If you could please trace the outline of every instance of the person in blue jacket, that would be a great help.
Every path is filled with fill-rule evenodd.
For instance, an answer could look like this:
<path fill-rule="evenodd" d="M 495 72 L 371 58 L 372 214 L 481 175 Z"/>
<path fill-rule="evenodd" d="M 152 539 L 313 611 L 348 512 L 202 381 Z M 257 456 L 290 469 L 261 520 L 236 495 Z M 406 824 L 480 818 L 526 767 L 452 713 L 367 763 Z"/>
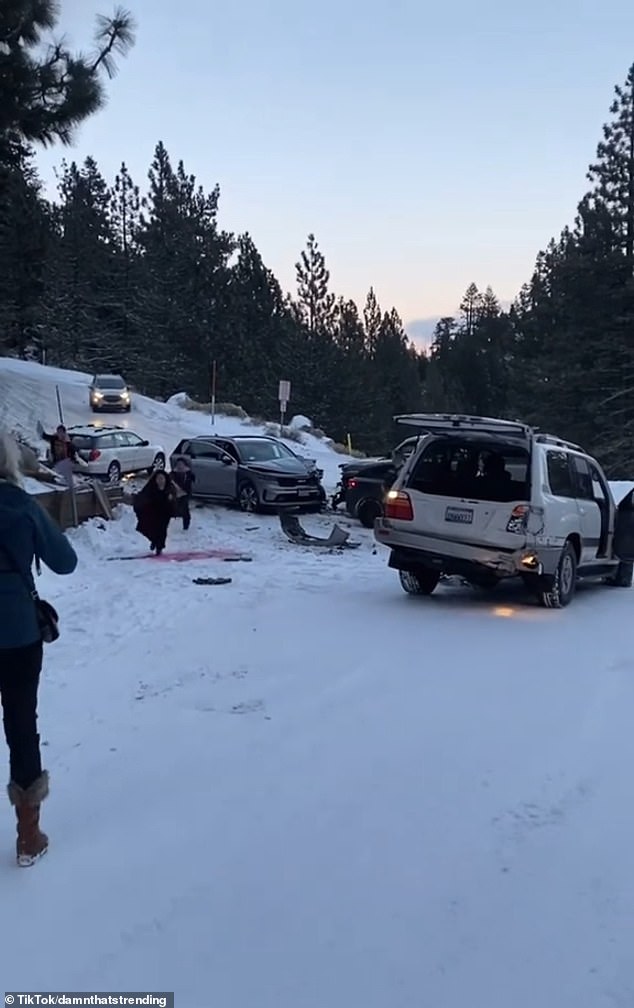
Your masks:
<path fill-rule="evenodd" d="M 17 822 L 16 862 L 22 866 L 30 865 L 48 849 L 48 838 L 39 827 L 40 805 L 49 792 L 49 774 L 42 768 L 37 719 L 38 689 L 43 660 L 43 645 L 34 602 L 28 586 L 34 587 L 32 563 L 39 559 L 56 574 L 71 574 L 77 566 L 77 556 L 69 541 L 32 497 L 21 488 L 20 452 L 16 441 L 8 433 L 0 431 L 0 698 L 2 705 L 4 731 L 10 759 L 9 801 L 15 807 Z"/>

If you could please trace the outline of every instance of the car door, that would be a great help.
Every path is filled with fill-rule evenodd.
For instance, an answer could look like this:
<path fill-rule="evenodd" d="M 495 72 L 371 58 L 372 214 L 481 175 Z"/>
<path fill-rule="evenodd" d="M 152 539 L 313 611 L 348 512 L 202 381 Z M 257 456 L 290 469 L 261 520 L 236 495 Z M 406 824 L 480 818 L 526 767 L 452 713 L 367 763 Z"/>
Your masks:
<path fill-rule="evenodd" d="M 580 520 L 580 529 L 582 540 L 581 563 L 591 563 L 597 560 L 601 545 L 602 517 L 600 503 L 595 497 L 592 475 L 588 462 L 583 456 L 572 453 L 569 457 L 571 463 L 575 487 L 577 508 Z"/>
<path fill-rule="evenodd" d="M 138 435 L 132 432 L 128 431 L 124 433 L 127 440 L 127 446 L 126 451 L 130 453 L 131 459 L 131 465 L 134 465 L 135 470 L 147 469 L 151 467 L 154 459 L 151 447 L 144 444 L 143 439 Z"/>
<path fill-rule="evenodd" d="M 237 463 L 218 446 L 210 443 L 201 443 L 191 442 L 187 453 L 190 457 L 195 478 L 194 491 L 199 495 L 224 499 L 235 499 L 237 491 Z"/>
<path fill-rule="evenodd" d="M 121 431 L 114 434 L 113 437 L 116 449 L 116 454 L 123 473 L 128 473 L 136 471 L 141 468 L 137 463 L 138 449 L 135 453 L 135 448 L 130 439 L 132 437 L 129 433 Z"/>

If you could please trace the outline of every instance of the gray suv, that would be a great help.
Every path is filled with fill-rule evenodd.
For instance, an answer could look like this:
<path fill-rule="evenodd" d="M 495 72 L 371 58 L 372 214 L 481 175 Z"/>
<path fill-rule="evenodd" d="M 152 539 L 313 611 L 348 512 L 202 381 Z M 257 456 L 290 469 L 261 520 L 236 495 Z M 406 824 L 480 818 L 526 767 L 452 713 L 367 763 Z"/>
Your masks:
<path fill-rule="evenodd" d="M 303 509 L 320 510 L 327 499 L 321 481 L 324 472 L 317 468 L 314 461 L 298 456 L 282 442 L 272 437 L 249 435 L 225 437 L 211 435 L 182 439 L 169 458 L 173 469 L 179 458 L 184 458 L 190 465 L 195 478 L 192 490 L 193 496 L 237 504 L 240 509 L 247 512 L 292 505 Z"/>

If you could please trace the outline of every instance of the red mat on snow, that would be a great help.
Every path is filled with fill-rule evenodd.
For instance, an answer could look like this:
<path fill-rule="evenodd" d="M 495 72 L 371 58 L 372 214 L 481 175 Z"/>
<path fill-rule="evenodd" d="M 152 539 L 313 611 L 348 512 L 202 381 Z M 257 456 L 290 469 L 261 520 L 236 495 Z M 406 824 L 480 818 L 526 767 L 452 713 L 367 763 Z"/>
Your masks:
<path fill-rule="evenodd" d="M 235 550 L 219 548 L 205 550 L 176 552 L 165 552 L 159 555 L 150 552 L 124 556 L 125 555 L 108 557 L 107 560 L 119 560 L 152 559 L 158 561 L 165 561 L 184 562 L 196 560 L 210 559 L 235 560 L 245 560 L 251 558 Z"/>

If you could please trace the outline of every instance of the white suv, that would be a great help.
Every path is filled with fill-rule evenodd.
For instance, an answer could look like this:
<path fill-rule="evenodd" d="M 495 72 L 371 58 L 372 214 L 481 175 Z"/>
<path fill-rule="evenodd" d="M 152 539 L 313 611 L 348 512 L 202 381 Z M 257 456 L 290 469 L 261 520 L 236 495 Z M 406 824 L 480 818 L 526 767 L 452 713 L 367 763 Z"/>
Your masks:
<path fill-rule="evenodd" d="M 109 427 L 90 424 L 67 428 L 72 443 L 87 466 L 75 465 L 75 471 L 82 473 L 105 478 L 111 482 L 118 482 L 122 475 L 147 470 L 164 468 L 166 458 L 164 450 L 161 445 L 153 444 L 131 431 L 120 427 Z"/>
<path fill-rule="evenodd" d="M 390 548 L 389 566 L 398 571 L 403 589 L 410 594 L 431 594 L 442 575 L 458 575 L 472 584 L 491 589 L 503 578 L 520 576 L 545 607 L 561 608 L 571 601 L 579 578 L 602 578 L 619 588 L 632 585 L 634 565 L 634 490 L 629 491 L 617 507 L 608 482 L 599 464 L 578 446 L 536 430 L 523 423 L 489 418 L 439 414 L 396 416 L 396 422 L 422 431 L 418 447 L 399 473 L 387 497 L 384 516 L 375 520 L 375 540 Z"/>

